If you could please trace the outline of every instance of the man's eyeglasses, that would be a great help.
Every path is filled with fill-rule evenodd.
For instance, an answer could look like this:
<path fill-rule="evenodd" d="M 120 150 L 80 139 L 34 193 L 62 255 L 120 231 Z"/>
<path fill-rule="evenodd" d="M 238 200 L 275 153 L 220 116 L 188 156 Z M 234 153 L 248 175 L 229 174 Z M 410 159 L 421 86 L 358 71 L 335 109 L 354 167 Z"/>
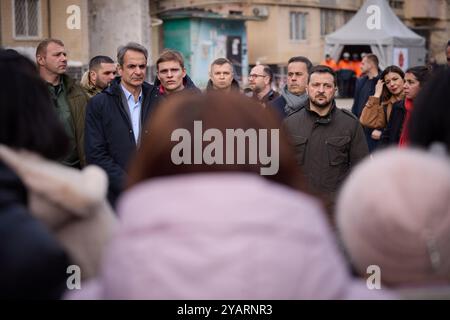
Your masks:
<path fill-rule="evenodd" d="M 249 74 L 248 78 L 250 79 L 260 77 L 265 77 L 268 75 L 263 75 L 253 74 Z"/>

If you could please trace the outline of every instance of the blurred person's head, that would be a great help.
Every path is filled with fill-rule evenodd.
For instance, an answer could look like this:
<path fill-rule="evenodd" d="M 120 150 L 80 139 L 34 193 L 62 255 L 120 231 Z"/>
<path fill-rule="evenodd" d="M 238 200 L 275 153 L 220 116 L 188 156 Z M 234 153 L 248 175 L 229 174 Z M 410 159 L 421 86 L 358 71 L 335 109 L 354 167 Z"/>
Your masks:
<path fill-rule="evenodd" d="M 330 67 L 319 65 L 312 68 L 309 75 L 307 91 L 310 101 L 311 105 L 315 107 L 320 110 L 330 108 L 333 101 L 336 93 L 337 83 L 337 75 Z"/>
<path fill-rule="evenodd" d="M 404 84 L 404 89 L 405 97 L 408 99 L 414 100 L 422 87 L 423 87 L 425 83 L 428 79 L 431 73 L 427 67 L 423 66 L 413 67 L 408 69 L 405 73 Z"/>
<path fill-rule="evenodd" d="M 143 84 L 145 79 L 148 55 L 147 49 L 138 43 L 131 42 L 126 45 L 119 47 L 117 52 L 118 72 L 121 77 L 121 83 L 127 90 L 131 91 L 138 90 Z"/>
<path fill-rule="evenodd" d="M 68 149 L 68 138 L 63 127 L 54 111 L 50 95 L 45 83 L 39 76 L 35 66 L 30 60 L 15 52 L 11 51 L 0 50 L 0 73 L 9 77 L 1 77 L 0 82 L 0 143 L 16 149 L 26 149 L 37 153 L 47 158 L 56 160 L 64 157 Z"/>
<path fill-rule="evenodd" d="M 180 91 L 184 89 L 184 79 L 186 75 L 186 70 L 184 64 L 184 60 L 182 54 L 176 50 L 172 50 L 166 49 L 161 53 L 156 62 L 157 76 L 162 86 L 167 94 Z"/>
<path fill-rule="evenodd" d="M 399 97 L 403 95 L 404 76 L 406 76 L 400 67 L 392 65 L 384 69 L 379 78 L 384 81 L 383 92 L 381 98 L 382 101 L 388 101 L 392 96 Z"/>
<path fill-rule="evenodd" d="M 36 51 L 36 61 L 41 74 L 45 79 L 47 75 L 52 76 L 59 76 L 65 73 L 67 68 L 67 53 L 64 44 L 61 40 L 55 39 L 46 39 L 38 44 Z"/>
<path fill-rule="evenodd" d="M 224 96 L 219 93 L 213 92 L 203 95 L 181 95 L 164 103 L 164 107 L 159 108 L 147 125 L 148 130 L 153 134 L 145 136 L 138 153 L 136 157 L 130 166 L 129 181 L 129 187 L 148 179 L 192 173 L 242 172 L 253 173 L 259 175 L 261 168 L 266 167 L 259 159 L 253 164 L 248 161 L 255 150 L 249 147 L 245 149 L 246 163 L 242 164 L 236 161 L 237 153 L 235 143 L 234 154 L 229 155 L 233 161 L 222 164 L 217 163 L 207 164 L 174 164 L 172 157 L 172 151 L 179 143 L 170 139 L 176 129 L 180 129 L 194 137 L 194 121 L 201 121 L 203 131 L 205 132 L 209 129 L 218 130 L 225 139 L 227 135 L 227 130 L 253 130 L 268 129 L 269 141 L 268 145 L 271 149 L 274 142 L 279 142 L 278 171 L 275 175 L 264 175 L 265 178 L 296 188 L 303 185 L 303 179 L 298 176 L 298 171 L 292 151 L 284 131 L 280 130 L 279 135 L 279 141 L 270 141 L 271 130 L 279 129 L 279 122 L 272 110 L 261 109 L 260 105 L 255 101 L 249 98 L 233 94 Z M 227 150 L 223 149 L 223 159 L 227 158 Z M 202 141 L 202 150 L 209 144 Z M 225 148 L 225 141 L 221 147 Z M 194 145 L 193 140 L 189 145 Z"/>
<path fill-rule="evenodd" d="M 344 52 L 343 55 L 343 59 L 345 60 L 349 60 L 350 58 L 350 53 L 346 52 Z"/>
<path fill-rule="evenodd" d="M 359 57 L 360 58 L 358 54 L 357 53 L 353 53 L 355 54 L 352 54 L 352 59 L 355 61 L 359 61 Z"/>
<path fill-rule="evenodd" d="M 410 128 L 410 140 L 412 144 L 426 148 L 430 147 L 435 143 L 442 143 L 450 155 L 450 95 L 449 91 L 450 85 L 450 68 L 438 68 L 432 75 L 425 85 L 422 87 L 414 101 L 414 108 L 411 115 Z"/>
<path fill-rule="evenodd" d="M 367 275 L 368 266 L 378 266 L 381 271 L 381 282 L 392 287 L 436 285 L 450 285 L 450 169 L 448 159 L 418 150 L 393 148 L 375 154 L 373 159 L 367 159 L 353 171 L 344 184 L 338 199 L 337 210 L 337 224 L 345 248 L 356 271 L 362 276 Z M 377 186 L 370 189 L 366 186 Z"/>
<path fill-rule="evenodd" d="M 312 67 L 312 63 L 308 58 L 301 56 L 297 56 L 289 59 L 287 69 L 287 88 L 289 92 L 295 95 L 303 95 L 306 91 L 309 73 Z"/>
<path fill-rule="evenodd" d="M 227 91 L 231 90 L 234 77 L 233 65 L 228 59 L 224 58 L 218 58 L 211 63 L 210 70 L 210 74 L 209 74 L 213 89 L 218 90 Z"/>
<path fill-rule="evenodd" d="M 257 65 L 251 69 L 251 71 L 248 77 L 249 83 L 249 87 L 256 93 L 264 92 L 268 92 L 271 88 L 272 78 L 273 78 L 273 74 L 269 66 L 265 65 Z"/>
<path fill-rule="evenodd" d="M 361 69 L 362 73 L 366 74 L 373 73 L 378 73 L 379 63 L 378 57 L 376 55 L 372 54 L 366 54 L 363 58 L 361 64 Z"/>
<path fill-rule="evenodd" d="M 89 67 L 89 77 L 91 84 L 98 88 L 103 89 L 109 86 L 109 85 L 116 75 L 116 66 L 114 62 L 110 57 L 106 56 L 95 56 L 90 60 Z"/>

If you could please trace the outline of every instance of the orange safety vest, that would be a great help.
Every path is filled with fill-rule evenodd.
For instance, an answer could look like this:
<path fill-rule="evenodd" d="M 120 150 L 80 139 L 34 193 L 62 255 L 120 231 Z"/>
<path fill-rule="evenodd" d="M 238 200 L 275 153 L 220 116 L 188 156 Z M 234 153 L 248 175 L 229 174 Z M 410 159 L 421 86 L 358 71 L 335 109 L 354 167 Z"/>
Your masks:
<path fill-rule="evenodd" d="M 324 60 L 319 64 L 324 65 L 329 67 L 335 71 L 339 68 L 338 67 L 336 63 L 333 59 L 329 59 L 328 62 L 326 59 Z"/>
<path fill-rule="evenodd" d="M 351 70 L 353 71 L 354 69 L 351 61 L 349 60 L 345 61 L 347 60 L 340 60 L 338 64 L 338 68 L 339 70 L 346 69 Z"/>

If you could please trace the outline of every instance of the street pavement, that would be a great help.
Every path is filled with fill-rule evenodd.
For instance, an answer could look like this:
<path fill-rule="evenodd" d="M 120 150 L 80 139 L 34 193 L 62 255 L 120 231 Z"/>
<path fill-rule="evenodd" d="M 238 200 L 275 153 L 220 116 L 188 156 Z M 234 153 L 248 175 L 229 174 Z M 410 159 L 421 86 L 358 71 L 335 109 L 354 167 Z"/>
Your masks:
<path fill-rule="evenodd" d="M 348 110 L 352 110 L 351 109 L 353 103 L 353 99 L 349 98 L 350 99 L 337 98 L 336 101 L 337 107 L 342 108 L 344 108 Z"/>

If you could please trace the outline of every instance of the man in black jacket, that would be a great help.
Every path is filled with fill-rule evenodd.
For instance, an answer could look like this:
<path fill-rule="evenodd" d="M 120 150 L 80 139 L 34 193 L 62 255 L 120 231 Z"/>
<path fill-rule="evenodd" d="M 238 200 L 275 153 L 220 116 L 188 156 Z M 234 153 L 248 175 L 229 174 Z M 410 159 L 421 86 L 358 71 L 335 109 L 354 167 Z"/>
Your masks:
<path fill-rule="evenodd" d="M 289 59 L 287 69 L 287 83 L 283 88 L 280 96 L 271 102 L 271 106 L 277 110 L 282 118 L 284 118 L 304 107 L 309 103 L 308 96 L 306 92 L 306 89 L 309 73 L 313 65 L 308 58 L 301 56 L 297 56 Z"/>
<path fill-rule="evenodd" d="M 92 98 L 88 105 L 86 114 L 85 145 L 87 163 L 98 165 L 107 172 L 109 179 L 109 187 L 108 198 L 113 206 L 123 188 L 126 177 L 126 170 L 130 157 L 136 150 L 143 136 L 147 134 L 145 124 L 151 110 L 155 104 L 158 97 L 154 86 L 144 81 L 146 72 L 148 53 L 144 47 L 136 43 L 131 43 L 119 48 L 117 57 L 119 77 L 112 82 L 110 87 Z"/>
<path fill-rule="evenodd" d="M 156 92 L 158 96 L 168 97 L 168 96 L 182 92 L 189 91 L 193 93 L 200 93 L 200 91 L 189 77 L 185 69 L 183 56 L 177 50 L 165 49 L 159 56 L 156 62 L 157 74 L 157 78 L 154 84 L 157 90 Z"/>

